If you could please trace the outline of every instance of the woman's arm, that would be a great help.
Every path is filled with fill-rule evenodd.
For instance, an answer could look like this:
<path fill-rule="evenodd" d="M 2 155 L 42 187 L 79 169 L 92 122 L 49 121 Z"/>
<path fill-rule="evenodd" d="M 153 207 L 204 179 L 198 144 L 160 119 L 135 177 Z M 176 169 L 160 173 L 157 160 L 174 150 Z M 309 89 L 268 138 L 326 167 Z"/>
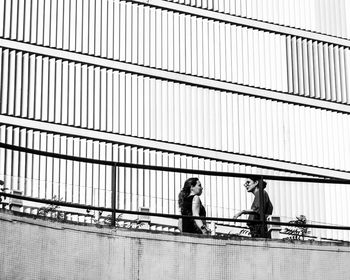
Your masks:
<path fill-rule="evenodd" d="M 192 205 L 192 212 L 193 216 L 199 217 L 200 209 L 200 200 L 199 196 L 195 195 L 193 198 Z M 198 227 L 199 228 L 200 228 L 204 235 L 205 234 L 209 233 L 209 231 L 204 224 L 202 220 L 198 219 L 195 219 L 195 222 Z"/>
<path fill-rule="evenodd" d="M 179 218 L 178 223 L 178 227 L 181 233 L 183 231 L 182 224 L 182 218 Z"/>

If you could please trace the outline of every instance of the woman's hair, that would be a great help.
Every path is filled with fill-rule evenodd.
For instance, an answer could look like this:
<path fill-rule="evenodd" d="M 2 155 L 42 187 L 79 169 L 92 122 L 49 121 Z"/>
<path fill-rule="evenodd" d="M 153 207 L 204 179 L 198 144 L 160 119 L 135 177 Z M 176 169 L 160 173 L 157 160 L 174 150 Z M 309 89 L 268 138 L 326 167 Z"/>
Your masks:
<path fill-rule="evenodd" d="M 182 209 L 184 201 L 184 200 L 191 192 L 191 187 L 195 186 L 197 184 L 198 178 L 193 177 L 186 180 L 183 187 L 180 192 L 178 196 L 178 200 L 179 208 Z"/>
<path fill-rule="evenodd" d="M 248 178 L 255 182 L 259 181 L 261 178 L 261 177 L 256 175 L 252 175 L 249 177 Z M 263 179 L 263 189 L 265 189 L 267 185 L 267 184 Z"/>

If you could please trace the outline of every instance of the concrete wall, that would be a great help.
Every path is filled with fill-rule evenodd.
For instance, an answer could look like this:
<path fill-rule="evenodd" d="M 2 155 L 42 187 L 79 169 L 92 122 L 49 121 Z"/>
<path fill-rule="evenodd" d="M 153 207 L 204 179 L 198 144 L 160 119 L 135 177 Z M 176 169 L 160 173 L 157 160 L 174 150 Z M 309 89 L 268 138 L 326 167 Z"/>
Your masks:
<path fill-rule="evenodd" d="M 115 230 L 84 226 L 66 224 L 21 217 L 0 213 L 0 242 L 1 246 L 0 263 L 0 279 L 105 279 L 235 279 L 256 279 L 260 280 L 283 279 L 342 279 L 350 279 L 350 247 L 318 242 L 295 242 L 276 240 L 230 240 L 207 237 L 199 237 L 176 234 L 119 229 Z"/>

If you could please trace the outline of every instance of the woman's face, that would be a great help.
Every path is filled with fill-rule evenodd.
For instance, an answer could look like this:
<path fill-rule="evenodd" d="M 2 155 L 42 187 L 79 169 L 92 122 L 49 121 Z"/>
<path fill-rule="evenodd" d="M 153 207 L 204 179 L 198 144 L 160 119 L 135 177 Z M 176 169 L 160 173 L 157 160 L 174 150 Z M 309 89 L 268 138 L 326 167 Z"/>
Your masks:
<path fill-rule="evenodd" d="M 191 187 L 191 192 L 196 195 L 200 196 L 202 193 L 203 188 L 202 187 L 201 183 L 198 179 L 196 185 Z"/>
<path fill-rule="evenodd" d="M 251 179 L 248 178 L 245 183 L 244 186 L 246 188 L 247 192 L 253 192 L 256 187 L 258 183 L 258 181 L 256 181 L 256 182 Z"/>

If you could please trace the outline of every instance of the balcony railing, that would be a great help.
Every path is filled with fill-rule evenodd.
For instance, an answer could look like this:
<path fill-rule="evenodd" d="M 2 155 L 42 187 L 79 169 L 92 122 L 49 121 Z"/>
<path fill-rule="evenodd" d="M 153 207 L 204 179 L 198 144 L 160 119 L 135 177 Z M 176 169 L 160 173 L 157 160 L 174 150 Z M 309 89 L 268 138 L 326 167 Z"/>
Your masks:
<path fill-rule="evenodd" d="M 52 205 L 66 207 L 76 209 L 82 209 L 86 211 L 90 211 L 94 210 L 99 212 L 110 213 L 109 224 L 114 228 L 119 219 L 116 214 L 123 214 L 136 215 L 139 217 L 146 215 L 151 217 L 155 217 L 172 219 L 187 218 L 187 216 L 163 213 L 136 211 L 117 208 L 116 200 L 117 194 L 117 187 L 116 177 L 117 167 L 168 172 L 174 172 L 188 174 L 195 174 L 213 176 L 248 178 L 253 175 L 260 176 L 260 185 L 264 179 L 270 180 L 294 182 L 322 183 L 325 184 L 350 184 L 349 180 L 329 178 L 295 177 L 240 173 L 209 171 L 205 170 L 177 168 L 149 165 L 92 159 L 41 151 L 2 143 L 0 143 L 0 148 L 41 156 L 78 162 L 110 166 L 112 167 L 111 178 L 111 207 L 100 207 L 92 205 L 68 202 L 50 199 L 37 198 L 9 192 L 4 188 L 0 193 L 0 199 L 10 198 L 13 200 L 27 201 L 47 205 Z M 290 227 L 291 223 L 270 220 L 266 220 L 261 206 L 260 220 L 255 221 L 244 219 L 238 219 L 218 217 L 202 217 L 199 219 L 215 222 L 234 222 L 243 223 L 247 222 L 275 226 L 286 226 Z M 307 223 L 299 224 L 292 224 L 293 227 L 326 229 L 341 230 L 350 230 L 350 226 L 339 226 L 320 224 L 311 224 Z M 260 205 L 263 205 L 263 192 L 259 192 Z M 0 184 L 4 183 L 2 180 Z"/>

